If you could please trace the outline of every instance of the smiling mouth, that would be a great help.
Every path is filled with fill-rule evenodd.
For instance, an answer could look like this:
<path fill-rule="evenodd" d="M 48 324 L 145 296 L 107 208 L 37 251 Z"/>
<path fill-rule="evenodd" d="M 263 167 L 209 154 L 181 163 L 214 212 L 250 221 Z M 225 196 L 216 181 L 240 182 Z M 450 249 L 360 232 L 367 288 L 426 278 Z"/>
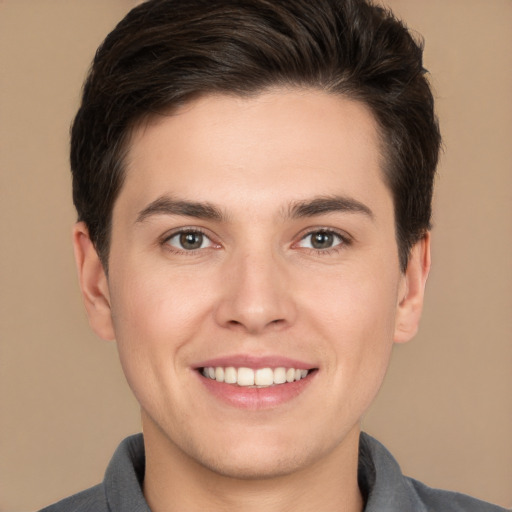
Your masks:
<path fill-rule="evenodd" d="M 243 387 L 251 387 L 262 388 L 275 386 L 290 383 L 304 379 L 316 369 L 301 369 L 281 367 L 274 368 L 268 367 L 256 369 L 252 369 L 247 367 L 237 367 L 229 366 L 227 367 L 217 366 L 215 367 L 204 367 L 199 369 L 200 373 L 206 378 L 222 383 Z"/>

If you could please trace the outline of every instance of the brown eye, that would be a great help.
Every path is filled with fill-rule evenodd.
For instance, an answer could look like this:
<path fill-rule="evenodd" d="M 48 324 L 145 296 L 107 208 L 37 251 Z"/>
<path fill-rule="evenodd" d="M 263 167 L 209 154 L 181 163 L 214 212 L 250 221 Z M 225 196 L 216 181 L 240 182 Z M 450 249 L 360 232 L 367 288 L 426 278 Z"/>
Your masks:
<path fill-rule="evenodd" d="M 200 248 L 202 244 L 203 240 L 203 235 L 200 233 L 196 233 L 193 232 L 189 233 L 182 233 L 179 238 L 181 247 L 188 250 L 192 250 Z"/>
<path fill-rule="evenodd" d="M 332 233 L 324 232 L 316 232 L 311 235 L 311 246 L 316 249 L 324 249 L 332 247 L 334 239 L 334 235 Z"/>
<path fill-rule="evenodd" d="M 178 249 L 186 251 L 191 251 L 208 247 L 212 245 L 212 243 L 208 237 L 201 232 L 197 231 L 182 231 L 170 237 L 167 241 L 168 244 Z"/>

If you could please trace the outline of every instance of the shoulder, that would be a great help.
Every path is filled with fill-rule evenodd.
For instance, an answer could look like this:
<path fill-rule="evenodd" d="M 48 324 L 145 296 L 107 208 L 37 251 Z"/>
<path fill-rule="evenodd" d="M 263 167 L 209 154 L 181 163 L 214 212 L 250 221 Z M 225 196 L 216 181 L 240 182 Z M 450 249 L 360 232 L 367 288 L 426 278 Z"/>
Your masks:
<path fill-rule="evenodd" d="M 117 448 L 108 466 L 102 483 L 91 488 L 69 497 L 39 511 L 40 512 L 127 512 L 131 510 L 141 512 L 151 512 L 144 498 L 141 486 L 144 478 L 145 466 L 145 458 L 144 443 L 142 433 L 126 438 Z"/>
<path fill-rule="evenodd" d="M 461 493 L 432 488 L 414 479 L 405 477 L 410 485 L 412 490 L 416 495 L 421 503 L 425 505 L 428 511 L 457 512 L 507 512 L 507 509 L 491 504 Z"/>
<path fill-rule="evenodd" d="M 432 488 L 414 479 L 404 476 L 398 463 L 384 446 L 372 437 L 362 432 L 360 440 L 359 469 L 358 477 L 360 486 L 368 501 L 364 512 L 507 512 L 505 508 L 490 504 L 464 494 Z"/>
<path fill-rule="evenodd" d="M 39 511 L 40 512 L 109 512 L 109 511 L 103 485 L 100 484 L 64 499 Z"/>

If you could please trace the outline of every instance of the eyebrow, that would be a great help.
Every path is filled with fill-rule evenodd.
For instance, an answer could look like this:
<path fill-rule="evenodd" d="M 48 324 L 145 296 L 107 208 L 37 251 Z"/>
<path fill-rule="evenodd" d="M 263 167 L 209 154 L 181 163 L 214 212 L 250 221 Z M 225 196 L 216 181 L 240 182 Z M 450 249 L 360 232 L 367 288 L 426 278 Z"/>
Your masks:
<path fill-rule="evenodd" d="M 168 196 L 161 196 L 152 202 L 142 210 L 138 214 L 136 222 L 139 223 L 154 215 L 171 215 L 186 216 L 195 218 L 220 222 L 226 219 L 224 213 L 216 206 L 208 202 L 200 202 L 174 199 Z M 293 202 L 288 208 L 284 217 L 291 218 L 298 218 L 311 217 L 334 212 L 348 212 L 364 214 L 373 220 L 374 216 L 370 208 L 359 201 L 349 197 L 341 196 L 322 196 L 307 200 Z"/>
<path fill-rule="evenodd" d="M 206 202 L 199 202 L 184 200 L 176 200 L 168 196 L 161 196 L 152 202 L 142 210 L 138 214 L 136 222 L 139 223 L 154 215 L 174 215 L 185 216 L 208 220 L 221 221 L 226 217 L 221 210 L 213 204 Z"/>
<path fill-rule="evenodd" d="M 347 212 L 364 214 L 373 220 L 375 216 L 369 207 L 357 200 L 350 197 L 340 196 L 335 195 L 333 196 L 323 196 L 314 198 L 311 200 L 294 202 L 288 209 L 287 216 L 291 218 L 297 218 L 310 217 L 335 212 Z"/>

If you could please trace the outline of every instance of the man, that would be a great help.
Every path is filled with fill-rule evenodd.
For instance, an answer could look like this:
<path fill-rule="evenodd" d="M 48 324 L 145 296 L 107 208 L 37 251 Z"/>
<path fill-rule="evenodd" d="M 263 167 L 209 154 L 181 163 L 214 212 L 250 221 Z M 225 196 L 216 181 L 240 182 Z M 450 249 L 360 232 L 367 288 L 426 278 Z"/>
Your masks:
<path fill-rule="evenodd" d="M 142 410 L 143 435 L 125 439 L 114 456 L 103 483 L 46 510 L 261 510 L 392 511 L 440 510 L 500 510 L 466 496 L 431 489 L 401 475 L 398 465 L 381 444 L 360 432 L 360 421 L 382 383 L 393 344 L 409 341 L 417 330 L 430 262 L 430 223 L 432 188 L 440 142 L 432 97 L 421 62 L 422 49 L 389 13 L 362 0 L 152 0 L 134 9 L 109 35 L 95 57 L 72 132 L 71 158 L 74 200 L 80 218 L 73 235 L 82 291 L 91 326 L 102 339 L 116 339 L 124 372 Z"/>

